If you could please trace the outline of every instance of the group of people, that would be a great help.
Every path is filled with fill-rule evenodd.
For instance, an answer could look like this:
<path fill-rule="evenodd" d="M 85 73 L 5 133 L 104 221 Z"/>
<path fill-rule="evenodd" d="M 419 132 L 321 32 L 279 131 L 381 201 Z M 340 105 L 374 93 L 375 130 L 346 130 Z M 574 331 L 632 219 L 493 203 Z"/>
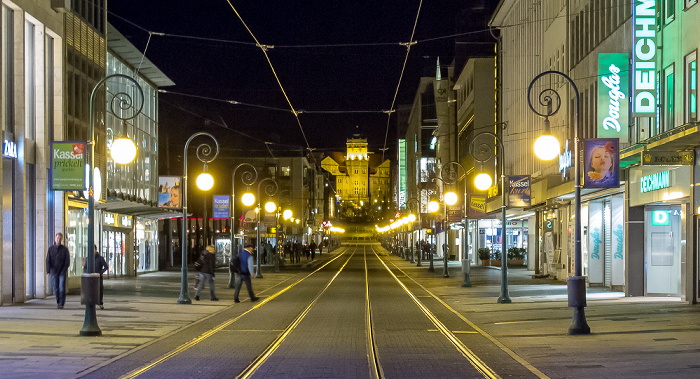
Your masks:
<path fill-rule="evenodd" d="M 252 245 L 248 244 L 236 256 L 231 259 L 230 269 L 235 278 L 234 303 L 240 303 L 239 294 L 243 283 L 245 283 L 251 300 L 253 302 L 258 300 L 253 291 L 252 286 L 251 274 L 254 272 L 254 254 Z M 201 292 L 204 288 L 205 283 L 208 283 L 210 291 L 210 301 L 219 301 L 215 294 L 215 287 L 214 283 L 215 271 L 215 249 L 213 245 L 208 245 L 199 258 L 200 266 L 199 281 L 196 287 L 195 300 L 199 301 Z"/>
<path fill-rule="evenodd" d="M 46 269 L 49 276 L 49 281 L 55 295 L 58 309 L 63 309 L 65 305 L 67 272 L 70 265 L 70 254 L 68 248 L 63 245 L 63 233 L 57 233 L 54 240 L 54 244 L 48 249 L 46 261 Z M 100 255 L 96 245 L 94 245 L 94 269 L 93 273 L 99 273 L 99 283 L 100 287 L 99 298 L 99 304 L 100 309 L 104 309 L 103 300 L 104 287 L 103 278 L 103 274 L 108 270 L 108 266 L 104 258 Z M 83 270 L 87 272 L 87 261 L 83 266 Z"/>
<path fill-rule="evenodd" d="M 288 255 L 291 263 L 300 263 L 302 254 L 304 255 L 307 261 L 316 259 L 315 258 L 317 248 L 319 251 L 319 255 L 321 255 L 323 251 L 323 243 L 317 245 L 314 240 L 309 244 L 303 244 L 299 241 L 292 241 L 290 240 L 285 243 L 283 247 L 283 253 L 282 260 L 284 261 Z"/>

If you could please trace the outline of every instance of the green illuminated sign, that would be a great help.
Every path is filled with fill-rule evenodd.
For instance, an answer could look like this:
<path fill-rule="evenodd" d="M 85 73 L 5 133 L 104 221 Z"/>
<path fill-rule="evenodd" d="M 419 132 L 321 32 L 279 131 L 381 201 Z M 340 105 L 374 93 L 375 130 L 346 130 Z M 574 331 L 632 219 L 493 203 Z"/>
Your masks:
<path fill-rule="evenodd" d="M 640 187 L 641 193 L 644 193 L 671 187 L 670 186 L 670 179 L 669 181 L 670 174 L 669 170 L 661 172 L 642 177 L 640 180 Z"/>
<path fill-rule="evenodd" d="M 652 226 L 669 226 L 670 224 L 670 211 L 652 211 Z"/>
<path fill-rule="evenodd" d="M 629 126 L 628 117 L 628 104 L 627 95 L 629 91 L 629 58 L 628 54 L 622 53 L 600 53 L 598 60 L 598 74 L 599 79 L 598 88 L 598 138 L 619 138 L 620 143 L 627 143 Z"/>

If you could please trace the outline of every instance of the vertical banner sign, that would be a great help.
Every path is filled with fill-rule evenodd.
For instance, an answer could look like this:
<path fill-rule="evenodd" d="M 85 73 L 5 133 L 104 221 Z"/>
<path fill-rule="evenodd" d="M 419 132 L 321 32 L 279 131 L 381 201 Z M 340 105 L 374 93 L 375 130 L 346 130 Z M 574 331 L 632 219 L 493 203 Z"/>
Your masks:
<path fill-rule="evenodd" d="M 584 179 L 583 186 L 586 188 L 615 188 L 619 187 L 619 142 L 617 138 L 612 138 L 608 139 L 588 139 L 584 140 Z"/>
<path fill-rule="evenodd" d="M 612 252 L 611 269 L 612 272 L 611 285 L 624 285 L 625 281 L 624 243 L 624 227 L 625 223 L 624 218 L 625 207 L 623 194 L 618 196 L 613 196 L 611 200 L 611 248 Z"/>
<path fill-rule="evenodd" d="M 226 195 L 213 195 L 213 218 L 228 218 L 229 216 L 230 196 Z"/>
<path fill-rule="evenodd" d="M 51 178 L 52 176 L 51 187 L 52 190 L 65 190 L 70 191 L 87 189 L 86 181 L 86 153 L 85 155 L 86 142 L 53 141 L 51 145 Z"/>
<path fill-rule="evenodd" d="M 634 53 L 633 106 L 633 112 L 635 117 L 655 117 L 657 103 L 656 58 L 657 52 L 656 43 L 658 0 L 634 0 L 634 44 L 633 49 Z"/>
<path fill-rule="evenodd" d="M 508 202 L 510 207 L 529 207 L 531 203 L 530 175 L 519 175 L 517 176 L 509 176 L 509 189 Z"/>
<path fill-rule="evenodd" d="M 627 143 L 629 126 L 628 115 L 628 102 L 627 95 L 629 87 L 629 56 L 625 53 L 600 53 L 598 59 L 598 116 L 597 129 L 599 138 L 619 138 L 620 143 Z"/>
<path fill-rule="evenodd" d="M 399 209 L 404 209 L 406 202 L 407 177 L 406 176 L 406 139 L 399 139 L 398 163 L 399 167 L 399 197 L 398 199 Z"/>
<path fill-rule="evenodd" d="M 477 219 L 482 217 L 485 215 L 486 205 L 486 196 L 482 195 L 472 195 L 470 196 L 469 219 Z"/>

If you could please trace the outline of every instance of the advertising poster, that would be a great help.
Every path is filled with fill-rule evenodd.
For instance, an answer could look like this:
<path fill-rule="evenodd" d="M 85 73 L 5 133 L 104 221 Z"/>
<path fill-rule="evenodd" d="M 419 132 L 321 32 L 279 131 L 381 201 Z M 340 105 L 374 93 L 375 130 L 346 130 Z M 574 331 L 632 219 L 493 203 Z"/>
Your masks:
<path fill-rule="evenodd" d="M 52 176 L 51 185 L 52 190 L 65 190 L 70 191 L 87 189 L 86 181 L 86 156 L 85 152 L 86 146 L 86 142 L 53 141 L 51 145 L 51 178 Z"/>
<path fill-rule="evenodd" d="M 624 285 L 625 281 L 624 243 L 625 242 L 624 227 L 625 222 L 624 217 L 625 207 L 623 195 L 612 196 L 611 203 L 611 241 L 612 255 L 611 266 L 612 272 L 611 285 Z"/>
<path fill-rule="evenodd" d="M 181 189 L 180 185 L 181 181 L 181 177 L 167 176 L 159 176 L 158 206 L 164 208 L 169 208 L 176 209 L 181 208 Z"/>
<path fill-rule="evenodd" d="M 583 174 L 584 178 L 583 184 L 584 188 L 615 188 L 619 187 L 619 141 L 616 137 L 609 139 L 588 139 L 584 140 L 584 162 L 583 160 L 584 168 Z"/>
<path fill-rule="evenodd" d="M 213 195 L 213 218 L 229 218 L 229 213 L 230 197 L 227 195 Z"/>
<path fill-rule="evenodd" d="M 529 207 L 531 204 L 530 175 L 519 175 L 517 176 L 509 176 L 509 189 L 508 202 L 510 207 Z"/>
<path fill-rule="evenodd" d="M 600 201 L 594 201 L 589 203 L 588 238 L 588 262 L 583 262 L 584 266 L 588 265 L 588 277 L 590 283 L 602 284 L 604 279 L 604 248 L 603 211 L 603 203 Z"/>

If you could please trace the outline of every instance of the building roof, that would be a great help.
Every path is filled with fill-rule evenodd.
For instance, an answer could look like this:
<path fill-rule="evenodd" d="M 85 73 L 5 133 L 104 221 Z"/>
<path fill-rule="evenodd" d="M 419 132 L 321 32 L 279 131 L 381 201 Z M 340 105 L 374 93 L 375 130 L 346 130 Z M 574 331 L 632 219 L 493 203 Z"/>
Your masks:
<path fill-rule="evenodd" d="M 172 86 L 176 84 L 169 78 L 148 59 L 144 57 L 142 53 L 121 34 L 112 24 L 108 23 L 107 34 L 107 49 L 113 51 L 115 55 L 132 67 L 139 69 L 138 73 L 152 83 L 157 87 Z"/>

